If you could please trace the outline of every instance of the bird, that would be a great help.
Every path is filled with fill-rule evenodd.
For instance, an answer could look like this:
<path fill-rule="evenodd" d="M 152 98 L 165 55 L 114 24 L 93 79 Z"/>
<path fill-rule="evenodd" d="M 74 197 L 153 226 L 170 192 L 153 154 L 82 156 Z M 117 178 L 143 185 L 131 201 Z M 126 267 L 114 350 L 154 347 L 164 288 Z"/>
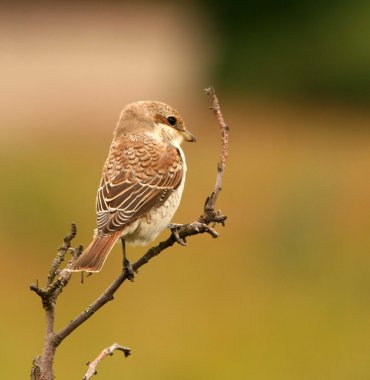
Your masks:
<path fill-rule="evenodd" d="M 103 167 L 102 176 L 96 197 L 96 221 L 97 225 L 92 241 L 85 250 L 72 264 L 68 270 L 73 271 L 100 272 L 111 250 L 118 240 L 122 241 L 123 255 L 123 266 L 133 278 L 132 266 L 126 256 L 126 245 L 141 246 L 149 244 L 167 227 L 179 205 L 184 187 L 187 168 L 184 153 L 180 146 L 183 141 L 192 142 L 196 141 L 195 136 L 186 129 L 183 119 L 174 107 L 158 101 L 139 101 L 127 105 L 123 108 L 113 134 L 113 138 L 107 158 Z"/>

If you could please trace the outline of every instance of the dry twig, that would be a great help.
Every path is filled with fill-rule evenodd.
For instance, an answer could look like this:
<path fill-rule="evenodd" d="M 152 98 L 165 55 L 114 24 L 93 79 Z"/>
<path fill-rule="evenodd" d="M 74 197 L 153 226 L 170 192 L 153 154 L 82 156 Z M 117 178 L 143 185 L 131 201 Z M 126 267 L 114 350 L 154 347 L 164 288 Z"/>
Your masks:
<path fill-rule="evenodd" d="M 205 207 L 205 211 L 213 214 L 216 201 L 220 192 L 222 188 L 222 180 L 225 168 L 228 155 L 229 135 L 229 126 L 225 122 L 221 111 L 219 102 L 214 89 L 212 85 L 209 88 L 205 89 L 205 93 L 209 96 L 211 100 L 211 104 L 210 108 L 214 113 L 219 127 L 221 132 L 222 139 L 222 143 L 220 159 L 217 168 L 217 176 L 216 180 L 215 189 L 211 196 L 207 199 Z"/>
<path fill-rule="evenodd" d="M 84 376 L 82 380 L 88 380 L 92 378 L 93 376 L 97 374 L 97 367 L 101 361 L 105 359 L 108 356 L 112 356 L 115 350 L 119 350 L 122 351 L 125 357 L 129 356 L 131 353 L 131 349 L 127 347 L 122 346 L 117 343 L 115 343 L 109 347 L 104 349 L 92 362 L 88 363 L 88 369 Z"/>
<path fill-rule="evenodd" d="M 71 278 L 72 273 L 66 270 L 60 270 L 60 266 L 65 259 L 65 256 L 71 248 L 71 241 L 76 236 L 77 230 L 75 224 L 72 224 L 70 233 L 64 239 L 63 245 L 58 248 L 57 254 L 51 266 L 47 280 L 47 284 L 45 288 L 40 288 L 38 282 L 30 285 L 30 289 L 40 296 L 45 313 L 46 323 L 46 328 L 43 355 L 34 359 L 33 366 L 31 370 L 31 380 L 50 380 L 54 379 L 53 368 L 54 357 L 57 346 L 53 342 L 54 335 L 55 305 L 58 297 Z M 82 246 L 73 249 L 73 259 L 77 258 L 82 253 Z M 72 263 L 72 259 L 67 266 L 67 267 Z"/>

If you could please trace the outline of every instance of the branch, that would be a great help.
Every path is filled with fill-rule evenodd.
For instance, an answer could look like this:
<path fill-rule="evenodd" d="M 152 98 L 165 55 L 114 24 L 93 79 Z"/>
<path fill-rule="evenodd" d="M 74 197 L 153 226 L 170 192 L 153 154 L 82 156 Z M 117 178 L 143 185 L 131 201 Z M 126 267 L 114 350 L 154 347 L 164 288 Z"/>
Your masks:
<path fill-rule="evenodd" d="M 220 161 L 218 165 L 216 184 L 213 193 L 207 198 L 203 213 L 197 220 L 192 223 L 178 226 L 171 228 L 172 233 L 168 239 L 151 248 L 139 259 L 133 265 L 133 270 L 136 271 L 141 267 L 163 251 L 178 242 L 183 245 L 186 244 L 186 238 L 197 234 L 208 233 L 214 238 L 218 237 L 218 233 L 208 225 L 212 223 L 221 223 L 223 226 L 227 217 L 222 215 L 220 211 L 215 212 L 214 207 L 221 188 L 223 175 L 225 168 L 227 158 L 229 129 L 224 121 L 214 89 L 211 87 L 205 90 L 212 100 L 211 109 L 215 112 L 216 118 L 222 134 L 222 149 Z M 127 271 L 123 271 L 103 293 L 86 309 L 55 334 L 54 339 L 55 344 L 58 345 L 70 334 L 109 301 L 113 300 L 115 293 L 124 281 L 128 279 Z"/>
<path fill-rule="evenodd" d="M 105 359 L 108 355 L 112 356 L 115 350 L 119 350 L 123 352 L 124 356 L 127 357 L 131 354 L 131 349 L 120 345 L 118 343 L 114 343 L 114 344 L 107 348 L 102 351 L 92 362 L 88 363 L 88 369 L 84 376 L 82 380 L 88 380 L 92 378 L 93 376 L 97 374 L 97 370 L 96 369 L 100 362 Z"/>
<path fill-rule="evenodd" d="M 64 260 L 67 253 L 71 248 L 71 242 L 78 232 L 75 224 L 72 224 L 70 232 L 64 239 L 63 245 L 58 248 L 56 257 L 52 263 L 47 280 L 47 284 L 45 288 L 40 288 L 37 279 L 35 284 L 30 284 L 30 289 L 40 296 L 42 300 L 44 309 L 46 310 L 52 308 L 62 290 L 68 283 L 71 278 L 71 273 L 65 270 L 60 270 L 60 267 Z M 77 258 L 82 251 L 82 247 L 80 246 L 75 249 L 72 249 L 74 259 Z"/>
<path fill-rule="evenodd" d="M 45 288 L 40 288 L 37 279 L 36 283 L 30 285 L 30 289 L 40 296 L 45 314 L 46 324 L 46 328 L 43 353 L 41 357 L 36 357 L 33 362 L 33 366 L 31 372 L 31 380 L 54 380 L 53 365 L 56 347 L 54 343 L 54 332 L 55 310 L 55 305 L 58 297 L 71 278 L 71 273 L 65 269 L 60 270 L 60 267 L 63 262 L 68 251 L 71 250 L 71 241 L 76 235 L 77 231 L 76 226 L 72 223 L 70 233 L 64 239 L 63 245 L 58 248 L 56 257 L 53 261 L 50 269 Z M 82 246 L 72 249 L 73 255 L 74 260 L 82 253 Z M 71 259 L 68 265 L 72 263 Z"/>
<path fill-rule="evenodd" d="M 222 188 L 222 180 L 225 168 L 228 155 L 229 135 L 229 126 L 225 122 L 221 110 L 220 105 L 213 86 L 211 86 L 203 91 L 210 97 L 211 101 L 210 109 L 214 112 L 217 122 L 221 132 L 222 142 L 221 153 L 219 162 L 217 168 L 217 176 L 216 180 L 215 189 L 211 196 L 207 199 L 205 207 L 205 211 L 214 212 L 214 208 L 219 194 Z"/>
<path fill-rule="evenodd" d="M 32 380 L 53 380 L 53 362 L 56 349 L 64 339 L 109 301 L 113 300 L 114 295 L 125 280 L 129 279 L 129 274 L 125 269 L 98 298 L 87 308 L 78 315 L 64 327 L 57 332 L 54 332 L 55 303 L 59 295 L 70 280 L 72 272 L 67 271 L 71 264 L 82 252 L 82 246 L 73 249 L 69 248 L 71 241 L 76 235 L 76 226 L 72 225 L 70 234 L 64 239 L 64 243 L 59 249 L 56 257 L 51 266 L 47 280 L 46 288 L 39 288 L 38 281 L 29 288 L 41 297 L 46 316 L 46 330 L 43 356 L 35 358 L 32 370 Z M 215 211 L 215 204 L 222 187 L 222 180 L 226 164 L 228 153 L 229 129 L 223 118 L 218 100 L 212 86 L 204 91 L 211 99 L 211 108 L 214 113 L 219 127 L 221 131 L 222 143 L 220 159 L 217 166 L 217 174 L 215 187 L 213 192 L 206 200 L 203 212 L 198 219 L 191 223 L 182 225 L 170 225 L 171 234 L 168 239 L 151 248 L 139 259 L 132 266 L 134 271 L 136 271 L 156 256 L 176 243 L 186 246 L 186 238 L 194 235 L 206 233 L 215 238 L 219 235 L 212 227 L 219 223 L 223 226 L 227 217 L 219 211 Z M 110 352 L 105 350 L 90 364 L 95 372 L 87 377 L 89 370 L 85 376 L 87 380 L 95 373 L 96 367 Z M 73 258 L 67 265 L 66 269 L 60 270 L 60 266 L 63 261 L 68 250 L 72 250 Z M 121 349 L 120 346 L 113 349 Z M 112 349 L 114 345 L 107 349 Z"/>

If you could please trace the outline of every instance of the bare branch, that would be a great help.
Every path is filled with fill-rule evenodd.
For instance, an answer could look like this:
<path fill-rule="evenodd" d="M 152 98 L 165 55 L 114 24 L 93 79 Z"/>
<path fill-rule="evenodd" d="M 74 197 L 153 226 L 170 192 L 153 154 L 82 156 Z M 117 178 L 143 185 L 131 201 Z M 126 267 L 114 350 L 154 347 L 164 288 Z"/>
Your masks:
<path fill-rule="evenodd" d="M 70 233 L 64 239 L 64 243 L 58 249 L 56 257 L 53 261 L 50 269 L 45 288 L 40 288 L 38 281 L 34 284 L 30 284 L 30 289 L 40 296 L 45 313 L 46 329 L 45 334 L 43 354 L 39 357 L 35 358 L 31 372 L 31 379 L 36 380 L 54 380 L 53 365 L 56 347 L 54 338 L 55 305 L 58 297 L 71 278 L 71 273 L 65 269 L 60 270 L 60 266 L 65 259 L 65 255 L 71 247 L 71 241 L 76 235 L 77 231 L 76 226 L 72 223 Z M 82 250 L 82 247 L 80 246 L 73 250 L 75 258 Z"/>
<path fill-rule="evenodd" d="M 129 275 L 126 271 L 123 271 L 101 295 L 87 308 L 54 335 L 53 340 L 55 345 L 57 346 L 70 334 L 79 326 L 92 316 L 97 311 L 108 302 L 113 300 L 115 292 L 117 291 L 124 281 L 128 279 Z M 172 233 L 168 239 L 159 243 L 158 245 L 151 248 L 139 259 L 132 265 L 134 271 L 136 271 L 156 256 L 166 249 L 174 245 L 177 241 L 176 237 Z M 185 240 L 186 237 L 204 233 L 208 233 L 214 238 L 218 237 L 217 232 L 207 225 L 198 221 L 196 221 L 190 224 L 181 225 L 177 230 L 180 239 Z M 210 219 L 210 222 L 217 222 L 217 220 Z"/>
<path fill-rule="evenodd" d="M 64 238 L 64 242 L 63 245 L 58 248 L 58 250 L 57 255 L 52 264 L 49 273 L 47 284 L 48 288 L 51 285 L 58 273 L 58 270 L 60 267 L 65 258 L 65 256 L 69 249 L 71 244 L 71 240 L 75 237 L 77 233 L 77 229 L 75 224 L 72 224 L 70 233 Z"/>
<path fill-rule="evenodd" d="M 213 86 L 211 86 L 203 91 L 210 97 L 211 101 L 210 109 L 214 112 L 217 122 L 221 132 L 222 140 L 222 146 L 221 150 L 220 159 L 217 168 L 217 175 L 215 187 L 214 192 L 207 199 L 204 209 L 205 213 L 204 217 L 200 220 L 207 223 L 209 214 L 214 214 L 215 212 L 214 208 L 219 194 L 222 188 L 222 180 L 225 168 L 228 155 L 229 137 L 229 126 L 225 122 L 221 110 L 220 105 Z M 222 219 L 221 214 L 218 222 L 223 223 L 226 218 Z"/>
<path fill-rule="evenodd" d="M 88 369 L 84 376 L 82 380 L 88 380 L 92 378 L 93 376 L 97 374 L 97 367 L 100 363 L 103 360 L 108 356 L 109 356 L 113 355 L 114 351 L 118 350 L 122 351 L 126 358 L 127 357 L 131 354 L 131 349 L 127 347 L 122 346 L 117 343 L 114 343 L 114 344 L 107 348 L 102 351 L 92 362 L 88 363 Z"/>
<path fill-rule="evenodd" d="M 58 253 L 51 266 L 47 280 L 46 288 L 40 288 L 38 282 L 30 286 L 31 290 L 40 296 L 46 316 L 46 330 L 43 356 L 35 358 L 33 366 L 31 380 L 54 380 L 53 363 L 56 349 L 64 339 L 109 301 L 113 300 L 114 295 L 124 281 L 129 278 L 129 273 L 124 270 L 98 298 L 87 308 L 78 315 L 64 327 L 57 332 L 54 331 L 55 306 L 57 298 L 71 278 L 72 272 L 67 271 L 71 264 L 82 252 L 82 246 L 71 249 L 71 241 L 76 235 L 76 226 L 72 225 L 70 234 L 65 237 L 63 245 L 58 248 Z M 138 260 L 131 267 L 136 271 L 166 249 L 172 246 L 177 242 L 182 245 L 186 245 L 186 238 L 194 235 L 206 233 L 210 234 L 213 238 L 217 238 L 218 234 L 210 225 L 219 223 L 223 225 L 227 217 L 214 209 L 222 184 L 222 179 L 225 169 L 228 152 L 229 129 L 223 118 L 218 100 L 213 87 L 205 90 L 212 103 L 210 108 L 214 111 L 218 125 L 221 131 L 222 139 L 222 146 L 215 187 L 213 193 L 207 198 L 202 215 L 192 223 L 181 225 L 170 225 L 171 235 L 165 240 L 150 249 Z M 114 345 L 104 351 L 90 364 L 89 369 L 84 379 L 89 379 L 96 371 L 96 367 L 105 357 L 116 349 L 124 350 L 119 345 L 111 351 Z M 73 258 L 67 265 L 66 269 L 61 270 L 60 267 L 68 250 L 73 251 Z M 93 373 L 89 375 L 90 366 Z"/>

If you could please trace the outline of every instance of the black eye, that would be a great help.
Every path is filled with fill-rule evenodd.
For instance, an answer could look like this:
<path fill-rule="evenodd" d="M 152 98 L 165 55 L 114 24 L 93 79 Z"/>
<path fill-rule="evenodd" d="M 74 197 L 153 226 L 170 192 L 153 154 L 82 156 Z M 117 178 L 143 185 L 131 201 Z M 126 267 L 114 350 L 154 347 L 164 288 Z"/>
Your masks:
<path fill-rule="evenodd" d="M 169 116 L 168 118 L 167 116 L 167 121 L 168 121 L 170 125 L 174 126 L 177 122 L 176 118 L 173 116 Z"/>

